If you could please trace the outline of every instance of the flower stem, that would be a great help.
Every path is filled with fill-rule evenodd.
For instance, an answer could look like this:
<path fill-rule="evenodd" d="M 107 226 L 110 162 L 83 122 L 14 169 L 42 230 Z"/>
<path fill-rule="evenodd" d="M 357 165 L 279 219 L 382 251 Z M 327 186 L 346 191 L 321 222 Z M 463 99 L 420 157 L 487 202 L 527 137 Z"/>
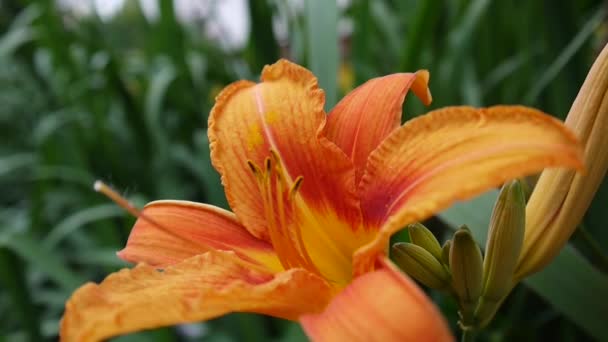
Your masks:
<path fill-rule="evenodd" d="M 471 342 L 475 340 L 475 334 L 474 330 L 470 329 L 463 329 L 462 332 L 461 338 L 461 342 Z"/>

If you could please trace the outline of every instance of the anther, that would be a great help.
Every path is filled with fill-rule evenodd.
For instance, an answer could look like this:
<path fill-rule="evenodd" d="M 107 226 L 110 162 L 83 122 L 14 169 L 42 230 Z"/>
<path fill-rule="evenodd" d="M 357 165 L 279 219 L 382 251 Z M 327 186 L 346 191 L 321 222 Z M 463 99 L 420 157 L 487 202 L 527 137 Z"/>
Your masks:
<path fill-rule="evenodd" d="M 247 160 L 247 164 L 251 170 L 253 174 L 257 176 L 258 175 L 260 174 L 260 170 L 259 169 L 251 160 Z"/>
<path fill-rule="evenodd" d="M 275 150 L 271 149 L 270 148 L 270 153 L 273 160 L 276 164 L 280 164 L 281 160 L 278 154 Z"/>
<path fill-rule="evenodd" d="M 302 184 L 303 180 L 303 175 L 302 177 L 301 175 L 296 178 L 289 191 L 289 199 L 291 200 L 295 195 L 300 188 Z"/>
<path fill-rule="evenodd" d="M 150 224 L 159 229 L 170 235 L 175 237 L 181 240 L 185 240 L 184 238 L 176 233 L 170 229 L 157 222 L 143 213 L 127 200 L 114 190 L 98 179 L 94 184 L 94 190 L 103 194 L 109 198 L 132 215 L 139 219 L 143 219 Z M 190 242 L 190 240 L 186 240 L 187 241 Z"/>

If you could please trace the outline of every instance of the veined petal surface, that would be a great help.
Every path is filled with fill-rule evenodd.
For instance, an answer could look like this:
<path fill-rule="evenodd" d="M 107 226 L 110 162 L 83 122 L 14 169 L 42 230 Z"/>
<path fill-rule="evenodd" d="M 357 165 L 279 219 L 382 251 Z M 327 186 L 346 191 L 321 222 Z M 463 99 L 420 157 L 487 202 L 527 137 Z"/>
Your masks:
<path fill-rule="evenodd" d="M 351 257 L 354 250 L 371 239 L 361 227 L 361 215 L 355 187 L 355 174 L 352 162 L 336 145 L 324 137 L 326 115 L 323 110 L 324 94 L 318 87 L 316 77 L 309 71 L 284 59 L 263 69 L 260 83 L 238 82 L 228 87 L 219 95 L 209 120 L 209 135 L 211 143 L 211 157 L 216 168 L 222 175 L 222 179 L 230 205 L 243 225 L 255 236 L 270 241 L 277 239 L 271 233 L 279 228 L 287 226 L 300 228 L 305 248 L 323 276 L 336 281 L 349 280 L 351 275 Z M 297 193 L 293 197 L 294 215 L 286 215 L 298 221 L 276 224 L 272 221 L 275 214 L 280 215 L 283 211 L 274 205 L 274 200 L 283 192 L 276 190 L 279 183 L 282 190 L 297 188 Z M 260 187 L 260 182 L 267 182 L 271 177 L 273 181 Z M 296 186 L 297 178 L 302 178 L 301 184 Z"/>
<path fill-rule="evenodd" d="M 468 199 L 511 179 L 538 172 L 545 168 L 559 166 L 582 169 L 580 145 L 574 135 L 557 120 L 537 110 L 520 106 L 496 106 L 485 109 L 478 109 L 470 107 L 449 107 L 437 110 L 410 121 L 392 133 L 371 155 L 360 188 L 361 204 L 365 222 L 371 227 L 382 227 L 374 242 L 357 252 L 355 263 L 356 273 L 371 268 L 375 253 L 381 252 L 385 247 L 391 234 L 410 223 L 422 220 L 447 207 L 456 201 Z"/>
<path fill-rule="evenodd" d="M 258 239 L 250 234 L 238 221 L 233 213 L 211 205 L 186 201 L 165 200 L 152 202 L 145 206 L 140 217 L 133 227 L 126 246 L 118 255 L 124 260 L 135 263 L 144 262 L 152 266 L 163 268 L 199 254 L 212 250 L 234 251 L 242 259 L 265 266 L 274 271 L 283 270 L 271 244 L 266 241 Z"/>
<path fill-rule="evenodd" d="M 327 121 L 327 137 L 342 149 L 352 160 L 356 169 L 356 182 L 358 183 L 363 173 L 369 155 L 392 131 L 401 125 L 402 107 L 406 95 L 410 87 L 426 106 L 430 103 L 432 99 L 428 87 L 429 73 L 425 69 L 414 73 L 400 73 L 371 79 L 348 94 L 339 102 L 329 114 Z"/>
<path fill-rule="evenodd" d="M 300 320 L 307 335 L 314 341 L 339 341 L 366 342 L 417 341 L 428 342 L 453 341 L 449 328 L 438 310 L 420 288 L 410 279 L 395 268 L 390 261 L 385 260 L 381 268 L 354 279 L 352 283 L 336 296 L 322 313 L 305 315 Z"/>
<path fill-rule="evenodd" d="M 321 311 L 330 299 L 330 290 L 324 280 L 302 269 L 294 269 L 276 274 L 260 271 L 243 262 L 232 253 L 222 252 L 208 252 L 169 267 L 162 272 L 142 263 L 133 269 L 124 269 L 107 277 L 101 284 L 86 284 L 76 291 L 66 304 L 66 311 L 61 323 L 61 340 L 67 342 L 99 341 L 116 335 L 164 326 L 206 320 L 234 311 L 260 313 L 293 320 L 305 313 Z"/>

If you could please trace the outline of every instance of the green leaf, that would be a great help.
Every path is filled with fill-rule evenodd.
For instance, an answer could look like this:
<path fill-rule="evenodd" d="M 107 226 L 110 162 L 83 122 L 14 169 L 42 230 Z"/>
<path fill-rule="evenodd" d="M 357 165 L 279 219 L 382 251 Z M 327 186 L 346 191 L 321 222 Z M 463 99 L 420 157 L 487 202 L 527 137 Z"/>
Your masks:
<path fill-rule="evenodd" d="M 250 12 L 251 28 L 248 45 L 246 51 L 246 55 L 253 70 L 260 71 L 265 64 L 274 63 L 279 57 L 279 47 L 275 38 L 272 23 L 273 12 L 269 1 L 250 0 L 248 1 Z"/>
<path fill-rule="evenodd" d="M 51 251 L 60 241 L 73 232 L 89 223 L 109 218 L 123 216 L 125 215 L 125 211 L 113 203 L 108 204 L 103 204 L 81 210 L 69 216 L 63 220 L 50 231 L 44 240 L 43 245 Z"/>
<path fill-rule="evenodd" d="M 572 59 L 576 52 L 578 52 L 602 23 L 606 14 L 605 10 L 602 8 L 594 13 L 591 19 L 589 19 L 580 31 L 562 51 L 552 64 L 548 67 L 544 73 L 532 87 L 524 101 L 524 103 L 535 103 L 538 97 L 541 93 L 557 76 L 564 68 L 568 62 Z"/>
<path fill-rule="evenodd" d="M 70 270 L 63 259 L 59 254 L 53 253 L 43 246 L 41 242 L 28 234 L 22 233 L 20 234 L 6 232 L 0 235 L 0 248 L 4 247 L 12 251 L 39 271 L 46 274 L 50 278 L 66 290 L 71 291 L 78 287 L 86 281 Z"/>
<path fill-rule="evenodd" d="M 34 341 L 40 340 L 41 336 L 39 324 L 39 316 L 27 286 L 26 277 L 26 272 L 22 261 L 11 251 L 0 246 L 0 287 L 9 293 L 9 297 L 13 305 L 11 309 L 11 313 L 19 316 L 21 323 L 28 336 L 29 340 Z"/>
<path fill-rule="evenodd" d="M 33 166 L 36 162 L 36 156 L 32 153 L 18 153 L 12 155 L 0 157 L 0 176 L 5 176 L 10 173 L 22 168 L 29 167 Z"/>
<path fill-rule="evenodd" d="M 523 283 L 552 305 L 555 310 L 562 314 L 592 336 L 600 340 L 608 340 L 608 329 L 606 329 L 606 317 L 608 317 L 608 306 L 603 299 L 608 298 L 608 277 L 595 268 L 579 253 L 571 246 L 567 245 L 555 259 L 552 263 L 540 272 L 524 280 Z M 455 228 L 461 224 L 467 224 L 478 243 L 485 244 L 492 208 L 497 197 L 498 191 L 491 191 L 472 200 L 456 204 L 447 210 L 439 214 L 440 218 Z"/>
<path fill-rule="evenodd" d="M 337 5 L 335 0 L 307 0 L 306 5 L 306 22 L 308 38 L 308 61 L 310 69 L 318 78 L 320 87 L 325 90 L 326 100 L 326 110 L 333 108 L 337 100 L 337 81 L 339 57 L 338 24 L 338 12 Z"/>

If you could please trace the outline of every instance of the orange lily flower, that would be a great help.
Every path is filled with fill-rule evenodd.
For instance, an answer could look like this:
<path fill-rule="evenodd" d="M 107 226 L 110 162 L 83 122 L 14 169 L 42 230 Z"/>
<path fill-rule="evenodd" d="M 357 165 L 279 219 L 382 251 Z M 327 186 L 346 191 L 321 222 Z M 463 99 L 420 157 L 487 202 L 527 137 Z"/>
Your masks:
<path fill-rule="evenodd" d="M 386 258 L 389 236 L 406 224 L 426 218 L 456 201 L 474 196 L 505 181 L 552 166 L 580 167 L 580 152 L 575 138 L 556 120 L 531 108 L 502 106 L 485 109 L 450 107 L 438 110 L 400 126 L 401 106 L 409 88 L 426 104 L 431 103 L 427 71 L 391 75 L 371 80 L 347 95 L 327 116 L 323 109 L 325 96 L 312 72 L 284 60 L 263 69 L 260 84 L 241 80 L 222 90 L 208 120 L 213 164 L 219 172 L 233 213 L 209 205 L 182 201 L 159 201 L 148 204 L 139 215 L 125 249 L 118 253 L 122 259 L 143 264 L 111 274 L 100 285 L 89 283 L 78 289 L 67 303 L 60 334 L 64 341 L 91 341 L 138 330 L 174 324 L 204 320 L 235 311 L 255 312 L 298 321 L 312 340 L 447 341 L 453 339 L 443 318 L 425 294 Z"/>

